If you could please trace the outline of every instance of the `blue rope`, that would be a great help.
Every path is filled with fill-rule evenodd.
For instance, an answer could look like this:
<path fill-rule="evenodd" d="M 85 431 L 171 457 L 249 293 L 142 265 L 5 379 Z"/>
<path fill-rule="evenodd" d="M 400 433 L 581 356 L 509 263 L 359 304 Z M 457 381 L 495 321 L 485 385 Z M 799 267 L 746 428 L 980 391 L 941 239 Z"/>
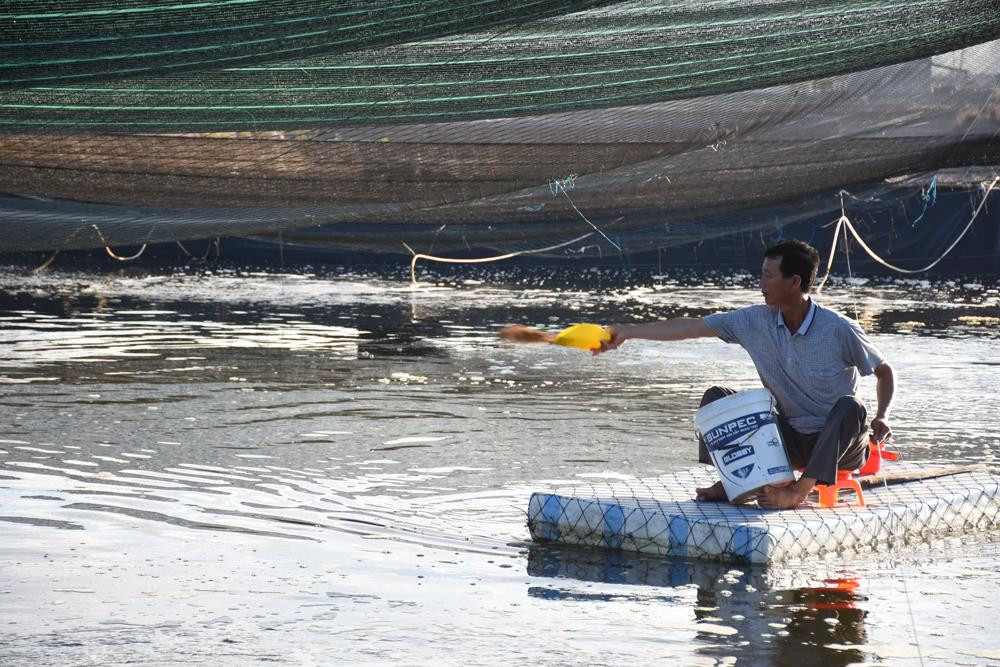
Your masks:
<path fill-rule="evenodd" d="M 911 223 L 911 227 L 916 227 L 920 222 L 928 210 L 928 207 L 936 204 L 937 184 L 937 174 L 932 179 L 932 180 L 928 188 L 921 196 L 924 206 L 920 215 Z"/>
<path fill-rule="evenodd" d="M 553 196 L 558 196 L 561 188 L 563 192 L 575 189 L 575 181 L 576 175 L 572 174 L 560 179 L 552 179 L 549 183 L 550 190 Z"/>

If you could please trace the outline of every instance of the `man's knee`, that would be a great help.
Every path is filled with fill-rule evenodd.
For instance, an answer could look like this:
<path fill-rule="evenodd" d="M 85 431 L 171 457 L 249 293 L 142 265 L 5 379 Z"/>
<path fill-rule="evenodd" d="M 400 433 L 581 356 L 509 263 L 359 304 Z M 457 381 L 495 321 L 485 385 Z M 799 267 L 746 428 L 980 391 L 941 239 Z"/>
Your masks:
<path fill-rule="evenodd" d="M 701 401 L 700 406 L 704 406 L 712 402 L 734 393 L 736 391 L 726 387 L 718 386 L 714 386 L 706 390 Z M 712 459 L 709 453 L 704 439 L 699 434 L 698 441 L 698 447 L 699 453 L 698 460 L 702 463 L 713 463 Z"/>
<path fill-rule="evenodd" d="M 842 422 L 847 421 L 851 423 L 857 423 L 862 428 L 866 427 L 867 415 L 867 410 L 865 406 L 856 396 L 850 395 L 844 395 L 839 398 L 834 405 L 830 417 Z"/>
<path fill-rule="evenodd" d="M 834 405 L 833 411 L 836 412 L 840 411 L 846 414 L 857 414 L 862 416 L 866 416 L 866 407 L 855 395 L 844 395 L 839 398 Z"/>

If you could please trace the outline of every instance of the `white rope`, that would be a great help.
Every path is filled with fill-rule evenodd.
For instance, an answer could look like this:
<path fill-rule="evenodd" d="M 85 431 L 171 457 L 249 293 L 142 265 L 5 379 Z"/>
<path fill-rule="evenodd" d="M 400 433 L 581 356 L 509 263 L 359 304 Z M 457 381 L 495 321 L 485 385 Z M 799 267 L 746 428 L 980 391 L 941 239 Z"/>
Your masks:
<path fill-rule="evenodd" d="M 845 237 L 848 231 L 872 259 L 883 266 L 899 273 L 908 274 L 922 273 L 931 269 L 943 260 L 965 236 L 986 203 L 990 193 L 1000 181 L 1000 177 L 996 177 L 986 189 L 982 200 L 973 213 L 971 218 L 961 233 L 938 258 L 926 266 L 918 269 L 905 269 L 889 263 L 876 254 L 864 241 L 854 227 L 844 211 L 843 202 L 843 191 L 841 195 L 841 216 L 837 221 L 825 274 L 817 288 L 817 292 L 821 290 L 829 277 L 838 238 L 842 228 L 846 228 Z"/>
<path fill-rule="evenodd" d="M 887 495 L 886 501 L 889 508 L 889 543 L 890 550 L 895 547 L 897 538 L 896 529 L 902 520 L 901 514 L 897 514 L 893 502 L 893 494 L 889 488 L 887 476 L 883 476 L 883 482 Z M 924 662 L 918 634 L 906 577 L 900 574 L 899 579 L 902 584 L 915 645 L 921 667 L 923 667 Z M 846 233 L 843 238 L 845 256 L 847 260 L 849 290 L 855 311 L 855 320 L 858 320 L 857 302 L 848 249 L 848 239 Z M 843 213 L 843 192 L 841 193 L 842 219 L 847 225 L 851 225 Z M 836 237 L 840 229 L 839 224 L 834 236 L 834 246 L 831 252 L 831 259 L 836 245 Z M 881 456 L 881 451 L 871 452 L 871 455 Z M 884 441 L 875 443 L 880 447 Z M 829 276 L 829 264 L 827 274 Z M 901 511 L 906 511 L 904 507 Z"/>
<path fill-rule="evenodd" d="M 560 190 L 567 199 L 576 213 L 608 242 L 620 252 L 622 251 L 621 246 L 614 241 L 583 214 L 577 207 L 566 190 L 563 181 L 559 180 L 555 180 L 549 185 L 556 195 Z M 571 176 L 567 178 L 571 184 L 574 177 Z"/>
<path fill-rule="evenodd" d="M 43 271 L 53 262 L 60 253 L 60 249 L 56 249 L 53 254 L 38 267 L 33 271 L 36 273 Z"/>
<path fill-rule="evenodd" d="M 883 482 L 887 496 L 886 500 L 889 510 L 889 546 L 890 550 L 894 548 L 897 539 L 896 528 L 902 520 L 901 514 L 897 514 L 893 501 L 893 493 L 889 488 L 887 476 L 883 476 Z M 923 667 L 924 661 L 906 577 L 900 573 L 899 579 L 902 584 L 912 631 L 914 644 L 916 648 L 920 665 Z M 828 263 L 826 276 L 824 276 L 824 283 L 828 277 L 833 255 L 836 248 L 837 237 L 843 225 L 847 225 L 861 245 L 872 254 L 854 230 L 844 212 L 843 203 L 844 192 L 840 192 L 842 213 L 834 233 L 834 239 Z M 843 238 L 845 257 L 847 261 L 849 290 L 855 311 L 855 320 L 858 320 L 857 302 L 848 249 L 848 239 L 846 233 Z M 971 225 L 972 220 L 959 237 L 960 240 Z M 870 452 L 870 455 L 881 456 L 881 451 Z M 992 184 L 984 196 L 983 203 L 993 186 Z M 952 249 L 957 241 L 945 251 L 945 255 Z M 978 214 L 979 208 L 973 215 L 972 221 Z M 876 442 L 877 446 L 881 446 L 883 442 Z M 887 267 L 888 263 L 883 262 Z M 940 261 L 943 256 L 936 261 Z M 904 507 L 901 511 L 906 511 Z"/>
<path fill-rule="evenodd" d="M 120 261 L 130 261 L 139 258 L 147 248 L 147 244 L 143 244 L 137 253 L 128 257 L 118 256 L 108 245 L 99 228 L 96 224 L 92 224 L 92 226 L 95 230 L 104 246 L 104 248 L 109 256 Z"/>
<path fill-rule="evenodd" d="M 845 256 L 847 264 L 848 276 L 848 281 L 850 288 L 851 299 L 854 311 L 854 320 L 860 321 L 856 295 L 854 288 L 853 277 L 849 253 L 848 238 L 846 234 L 843 237 L 843 244 Z"/>
<path fill-rule="evenodd" d="M 468 259 L 439 257 L 421 253 L 417 253 L 404 242 L 401 243 L 414 255 L 411 259 L 411 283 L 416 285 L 415 266 L 418 259 L 426 259 L 443 263 L 470 264 L 487 263 L 507 259 L 521 255 L 551 251 L 575 243 L 592 236 L 595 232 L 588 233 L 565 242 L 555 245 L 537 249 L 512 252 L 501 255 L 483 258 Z"/>
<path fill-rule="evenodd" d="M 219 240 L 218 236 L 215 240 L 210 240 L 205 254 L 199 259 L 206 260 L 211 252 L 213 244 L 217 247 L 217 258 L 219 254 L 218 248 L 219 244 Z M 191 252 L 186 249 L 180 240 L 174 242 L 180 248 L 187 257 L 194 258 Z"/>
<path fill-rule="evenodd" d="M 906 600 L 912 631 L 920 665 L 923 667 L 924 661 L 911 600 L 910 593 L 908 588 L 906 576 L 900 573 L 899 578 L 903 586 L 904 596 Z M 889 524 L 890 538 L 890 550 L 895 547 L 895 543 L 897 539 L 896 531 L 894 529 L 902 520 L 901 513 L 897 513 L 892 501 L 893 495 L 889 488 L 887 477 L 883 475 L 883 483 L 887 493 L 887 503 L 891 517 L 895 517 L 896 521 L 890 520 Z"/>
<path fill-rule="evenodd" d="M 106 246 L 105 245 L 105 249 L 108 255 L 113 258 L 120 261 L 129 261 L 134 260 L 140 257 L 148 246 L 144 243 L 137 253 L 131 256 L 126 257 L 117 255 L 110 247 Z"/>

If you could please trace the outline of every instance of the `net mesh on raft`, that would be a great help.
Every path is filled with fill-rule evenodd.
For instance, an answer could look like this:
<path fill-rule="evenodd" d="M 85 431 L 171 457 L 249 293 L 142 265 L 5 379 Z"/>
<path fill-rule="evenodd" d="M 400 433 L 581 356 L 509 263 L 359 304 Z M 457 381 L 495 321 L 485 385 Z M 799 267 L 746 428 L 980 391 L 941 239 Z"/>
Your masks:
<path fill-rule="evenodd" d="M 793 510 L 763 510 L 755 506 L 692 500 L 695 487 L 711 485 L 718 474 L 708 466 L 644 479 L 619 477 L 613 481 L 580 483 L 570 487 L 533 493 L 526 514 L 532 537 L 536 542 L 599 548 L 659 556 L 682 557 L 715 561 L 763 563 L 837 557 L 845 554 L 890 552 L 904 545 L 928 544 L 948 536 L 995 531 L 1000 525 L 1000 477 L 984 469 L 900 484 L 877 485 L 863 491 L 864 507 L 853 494 L 842 494 L 836 507 L 819 507 L 815 497 Z M 918 464 L 896 464 L 892 470 L 922 471 Z"/>
<path fill-rule="evenodd" d="M 1000 1 L 948 2 L 494 2 L 384 3 L 304 2 L 8 2 L 0 19 L 0 218 L 7 233 L 0 237 L 0 251 L 72 249 L 229 236 L 281 234 L 285 241 L 380 253 L 516 251 L 558 246 L 553 255 L 579 257 L 647 251 L 743 231 L 773 228 L 840 209 L 840 191 L 849 188 L 855 212 L 892 205 L 925 192 L 934 174 L 949 170 L 969 186 L 969 168 L 1000 165 L 1000 41 Z"/>

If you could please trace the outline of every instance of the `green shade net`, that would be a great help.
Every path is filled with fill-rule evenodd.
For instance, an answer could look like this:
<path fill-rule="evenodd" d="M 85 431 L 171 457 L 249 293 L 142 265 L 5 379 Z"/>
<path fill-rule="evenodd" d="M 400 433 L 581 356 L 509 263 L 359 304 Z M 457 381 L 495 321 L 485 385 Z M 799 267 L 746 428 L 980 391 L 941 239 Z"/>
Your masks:
<path fill-rule="evenodd" d="M 7 3 L 0 18 L 5 51 L 0 76 L 0 199 L 1 250 L 57 249 L 271 233 L 312 244 L 377 252 L 523 250 L 587 238 L 557 251 L 574 256 L 650 250 L 739 230 L 773 227 L 840 206 L 835 193 L 848 186 L 870 200 L 901 195 L 907 186 L 884 179 L 1000 163 L 1000 46 L 1000 2 L 463 2 L 379 3 L 245 2 Z"/>

